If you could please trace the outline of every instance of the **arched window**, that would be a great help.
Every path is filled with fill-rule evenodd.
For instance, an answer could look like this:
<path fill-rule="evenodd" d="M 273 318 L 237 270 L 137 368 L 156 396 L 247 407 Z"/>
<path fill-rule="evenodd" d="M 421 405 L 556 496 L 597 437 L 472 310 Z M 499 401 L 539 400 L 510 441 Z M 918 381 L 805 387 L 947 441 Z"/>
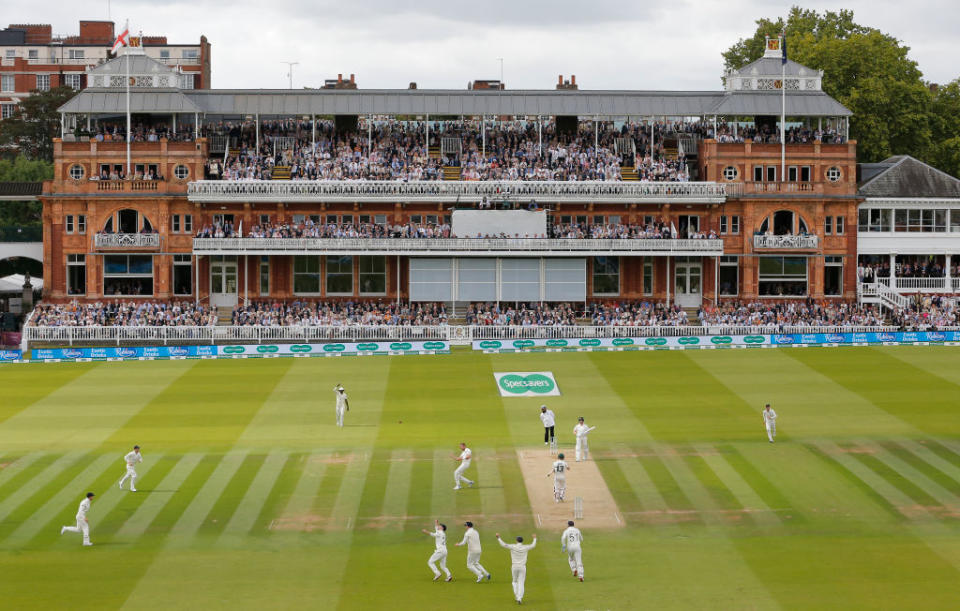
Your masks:
<path fill-rule="evenodd" d="M 800 215 L 788 210 L 778 210 L 770 217 L 765 218 L 759 229 L 759 233 L 765 235 L 769 234 L 776 235 L 800 235 L 809 233 L 808 227 L 805 221 Z"/>
<path fill-rule="evenodd" d="M 154 233 L 154 228 L 150 220 L 143 214 L 137 210 L 131 209 L 121 209 L 110 215 L 105 222 L 103 230 L 106 233 L 124 233 L 128 234 L 143 233 Z"/>

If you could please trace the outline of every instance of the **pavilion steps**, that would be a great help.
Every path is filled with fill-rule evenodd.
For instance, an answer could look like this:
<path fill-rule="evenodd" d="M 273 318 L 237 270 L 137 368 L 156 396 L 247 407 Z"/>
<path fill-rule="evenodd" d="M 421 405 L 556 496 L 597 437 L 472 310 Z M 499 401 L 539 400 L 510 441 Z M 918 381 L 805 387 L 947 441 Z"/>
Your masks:
<path fill-rule="evenodd" d="M 440 159 L 441 155 L 441 148 L 440 144 L 431 144 L 428 149 L 428 157 L 432 159 Z"/>
<path fill-rule="evenodd" d="M 699 307 L 684 307 L 683 309 L 686 315 L 688 320 L 688 324 L 692 326 L 699 326 L 700 324 L 698 316 L 699 312 Z"/>
<path fill-rule="evenodd" d="M 621 166 L 620 174 L 623 181 L 639 181 L 639 174 L 635 166 Z"/>
<path fill-rule="evenodd" d="M 461 166 L 446 166 L 446 165 L 442 167 L 442 172 L 443 180 L 448 181 L 457 181 L 461 180 Z"/>
<path fill-rule="evenodd" d="M 291 180 L 291 166 L 278 166 L 273 167 L 271 174 L 271 179 L 276 181 L 280 180 L 287 181 Z"/>
<path fill-rule="evenodd" d="M 663 149 L 663 155 L 665 159 L 671 160 L 675 160 L 679 158 L 679 149 L 675 147 L 669 147 Z"/>
<path fill-rule="evenodd" d="M 217 326 L 231 326 L 233 319 L 232 315 L 233 313 L 233 308 L 228 306 L 217 306 Z"/>

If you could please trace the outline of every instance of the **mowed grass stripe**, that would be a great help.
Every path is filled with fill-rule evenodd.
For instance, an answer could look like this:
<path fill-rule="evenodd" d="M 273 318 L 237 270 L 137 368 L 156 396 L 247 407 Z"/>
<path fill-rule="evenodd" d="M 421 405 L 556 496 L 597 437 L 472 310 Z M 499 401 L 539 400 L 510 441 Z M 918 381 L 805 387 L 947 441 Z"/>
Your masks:
<path fill-rule="evenodd" d="M 389 449 L 377 449 L 373 453 L 365 478 L 356 517 L 359 519 L 379 517 L 383 508 L 383 501 L 387 485 L 387 481 L 391 467 L 391 453 Z"/>
<path fill-rule="evenodd" d="M 68 452 L 58 457 L 41 471 L 26 481 L 14 491 L 10 491 L 5 499 L 0 502 L 0 526 L 4 523 L 11 514 L 19 507 L 26 504 L 28 508 L 37 501 L 27 502 L 36 494 L 51 482 L 62 476 L 78 463 L 86 454 L 82 452 Z"/>
<path fill-rule="evenodd" d="M 678 511 L 693 511 L 696 506 L 680 485 L 672 472 L 666 465 L 663 458 L 658 453 L 658 446 L 648 446 L 644 448 L 633 447 L 640 456 L 638 460 L 659 494 L 667 505 L 668 509 Z M 652 450 L 653 454 L 649 454 Z"/>
<path fill-rule="evenodd" d="M 698 455 L 686 454 L 682 460 L 694 475 L 713 500 L 717 508 L 723 510 L 738 511 L 743 510 L 744 506 L 737 497 L 718 476 L 710 466 L 704 456 Z M 684 449 L 680 451 L 686 452 L 688 450 Z"/>
<path fill-rule="evenodd" d="M 343 462 L 337 462 L 328 465 L 317 488 L 317 493 L 311 506 L 311 515 L 326 521 L 322 525 L 325 529 L 330 527 L 329 522 L 332 516 L 350 460 Z"/>
<path fill-rule="evenodd" d="M 697 445 L 697 449 L 701 452 L 704 461 L 731 494 L 735 497 L 737 501 L 749 514 L 752 519 L 760 526 L 767 528 L 781 525 L 781 520 L 776 512 L 785 507 L 770 507 L 752 487 L 727 461 L 724 455 L 720 453 L 710 453 L 716 449 L 708 446 Z"/>
<path fill-rule="evenodd" d="M 343 474 L 334 504 L 331 511 L 328 528 L 332 530 L 346 527 L 351 533 L 356 524 L 356 519 L 368 471 L 371 464 L 371 454 L 366 452 L 354 453 Z"/>
<path fill-rule="evenodd" d="M 155 457 L 151 455 L 150 462 L 155 464 L 151 476 L 151 480 L 147 489 L 140 489 L 135 493 L 129 491 L 129 481 L 125 483 L 124 490 L 118 490 L 117 483 L 120 477 L 115 477 L 107 489 L 112 494 L 116 488 L 121 500 L 107 517 L 105 525 L 101 530 L 101 535 L 111 536 L 121 529 L 126 522 L 137 512 L 153 490 L 158 482 L 162 481 L 175 466 L 180 459 L 181 455 L 166 455 Z M 125 472 L 125 466 L 122 470 Z"/>
<path fill-rule="evenodd" d="M 496 449 L 484 453 L 484 459 L 475 463 L 477 467 L 477 477 L 480 487 L 478 491 L 479 497 L 480 511 L 486 515 L 501 515 L 507 513 L 507 508 L 503 484 L 498 464 L 504 457 L 496 452 Z"/>
<path fill-rule="evenodd" d="M 10 463 L 0 471 L 0 499 L 4 498 L 33 477 L 34 473 L 41 471 L 52 463 L 58 456 L 44 452 L 32 452 L 18 458 Z"/>
<path fill-rule="evenodd" d="M 608 488 L 621 512 L 626 513 L 641 512 L 644 508 L 627 478 L 622 467 L 621 461 L 613 458 L 596 458 L 595 463 Z"/>
<path fill-rule="evenodd" d="M 692 509 L 696 510 L 701 519 L 708 525 L 726 524 L 721 515 L 721 509 L 730 509 L 720 507 L 717 502 L 701 481 L 689 462 L 683 456 L 661 456 L 662 463 L 684 494 L 692 502 Z"/>
<path fill-rule="evenodd" d="M 936 481 L 937 474 L 947 480 L 943 474 L 933 469 L 912 455 L 908 453 L 914 460 L 905 460 L 896 452 L 884 447 L 884 452 L 878 452 L 875 457 L 932 498 L 941 505 L 948 506 L 955 504 L 958 499 L 956 494 Z"/>
<path fill-rule="evenodd" d="M 252 529 L 256 520 L 268 498 L 270 493 L 289 457 L 289 453 L 284 451 L 276 451 L 267 455 L 229 521 L 226 525 L 217 545 L 222 546 L 239 537 L 245 537 Z"/>
<path fill-rule="evenodd" d="M 430 515 L 445 521 L 455 513 L 456 505 L 455 494 L 462 493 L 469 489 L 464 487 L 459 490 L 453 490 L 454 484 L 453 472 L 459 464 L 451 458 L 451 450 L 436 449 L 433 454 L 432 462 L 433 468 L 433 475 L 431 491 L 432 501 Z M 465 475 L 470 479 L 475 479 L 472 466 Z"/>
<path fill-rule="evenodd" d="M 955 484 L 960 484 L 960 466 L 946 459 L 934 448 L 940 445 L 925 440 L 920 442 L 908 439 L 898 440 L 897 445 L 924 462 L 943 476 L 941 480 L 942 485 L 951 490 L 956 490 L 960 495 L 960 488 L 955 488 Z"/>
<path fill-rule="evenodd" d="M 17 527 L 6 539 L 4 543 L 10 545 L 15 545 L 31 538 L 68 506 L 74 503 L 78 505 L 92 483 L 108 466 L 115 457 L 104 455 L 91 462 L 87 467 L 40 506 L 31 510 L 28 518 Z M 0 534 L 5 529 L 0 526 Z M 77 507 L 73 507 L 74 515 Z"/>
<path fill-rule="evenodd" d="M 857 451 L 852 454 L 854 459 L 862 463 L 914 501 L 924 506 L 935 505 L 939 504 L 934 497 L 908 478 L 879 458 L 878 455 Z M 869 448 L 876 451 L 878 449 L 872 446 L 865 446 L 861 442 L 856 445 L 848 443 L 837 444 L 843 449 L 858 448 Z"/>
<path fill-rule="evenodd" d="M 428 516 L 432 515 L 433 463 L 433 451 L 424 449 L 415 450 L 410 476 L 411 482 L 407 500 L 407 511 L 409 515 Z M 426 526 L 408 520 L 405 530 L 416 531 Z"/>
<path fill-rule="evenodd" d="M 957 443 L 946 440 L 933 439 L 926 441 L 926 446 L 932 451 L 945 460 L 960 468 L 960 450 Z"/>
<path fill-rule="evenodd" d="M 204 454 L 194 468 L 183 480 L 174 496 L 165 504 L 150 525 L 147 534 L 151 535 L 155 533 L 163 536 L 162 544 L 169 546 L 175 542 L 179 543 L 178 535 L 172 534 L 173 528 L 191 505 L 209 479 L 222 462 L 223 455 L 217 454 Z"/>
<path fill-rule="evenodd" d="M 305 455 L 301 453 L 289 454 L 282 468 L 279 472 L 272 487 L 268 492 L 257 517 L 248 535 L 261 536 L 268 535 L 270 524 L 281 515 L 282 509 L 288 506 L 294 493 L 295 489 L 301 478 Z"/>
<path fill-rule="evenodd" d="M 781 521 L 788 517 L 793 525 L 805 522 L 805 516 L 795 508 L 790 501 L 761 469 L 747 458 L 734 444 L 725 444 L 717 447 L 726 463 L 737 472 L 737 473 L 767 507 L 774 509 L 790 509 L 789 513 L 780 516 Z"/>
<path fill-rule="evenodd" d="M 198 529 L 196 537 L 217 537 L 221 535 L 229 521 L 238 510 L 244 497 L 254 478 L 261 468 L 266 458 L 265 454 L 248 454 L 225 487 Z"/>
<path fill-rule="evenodd" d="M 0 366 L 0 388 L 4 389 L 3 401 L 0 405 L 0 424 L 40 400 L 79 377 L 100 366 L 100 363 L 80 364 L 73 363 L 69 364 L 48 364 L 44 365 L 42 384 L 23 384 L 24 373 L 20 367 L 10 366 Z"/>
<path fill-rule="evenodd" d="M 247 451 L 239 451 L 223 455 L 216 467 L 204 482 L 202 486 L 171 529 L 168 542 L 176 546 L 184 546 L 189 545 L 191 537 L 195 535 L 221 495 L 223 491 L 246 457 Z"/>
<path fill-rule="evenodd" d="M 142 495 L 145 499 L 130 518 L 128 518 L 117 532 L 116 537 L 122 539 L 134 539 L 143 534 L 164 507 L 174 496 L 184 481 L 198 464 L 203 457 L 203 453 L 189 453 L 181 457 L 165 476 L 149 489 L 142 488 L 135 494 Z"/>
<path fill-rule="evenodd" d="M 906 521 L 906 517 L 898 510 L 898 505 L 876 489 L 869 483 L 863 479 L 853 470 L 848 468 L 849 457 L 843 454 L 838 446 L 832 442 L 809 442 L 804 444 L 807 450 L 828 466 L 841 477 L 858 489 L 888 515 L 898 522 Z M 895 487 L 897 500 L 901 498 L 901 494 Z M 889 485 L 886 481 L 882 479 L 885 491 Z"/>
<path fill-rule="evenodd" d="M 326 454 L 312 453 L 301 458 L 300 475 L 292 492 L 283 509 L 277 517 L 278 520 L 303 519 L 310 513 L 312 506 L 318 495 L 319 488 L 327 469 Z"/>
<path fill-rule="evenodd" d="M 506 457 L 507 447 L 498 448 L 498 452 L 504 459 L 496 461 L 499 468 L 503 494 L 506 505 L 506 513 L 520 516 L 523 521 L 522 528 L 527 529 L 533 526 L 534 522 L 528 495 L 516 452 L 511 450 L 510 455 Z"/>
<path fill-rule="evenodd" d="M 411 479 L 414 455 L 412 450 L 406 449 L 394 449 L 390 456 L 389 470 L 380 514 L 384 516 L 394 516 L 404 518 L 408 513 L 407 506 L 411 485 Z"/>

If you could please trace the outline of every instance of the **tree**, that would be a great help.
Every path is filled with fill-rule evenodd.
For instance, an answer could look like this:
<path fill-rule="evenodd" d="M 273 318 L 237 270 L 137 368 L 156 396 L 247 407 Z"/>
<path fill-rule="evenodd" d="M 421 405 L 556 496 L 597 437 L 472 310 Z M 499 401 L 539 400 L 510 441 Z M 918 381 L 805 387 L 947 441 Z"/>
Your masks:
<path fill-rule="evenodd" d="M 0 182 L 36 182 L 53 179 L 53 163 L 42 160 L 31 160 L 21 154 L 12 160 L 4 159 L 0 159 Z"/>
<path fill-rule="evenodd" d="M 58 87 L 47 91 L 32 91 L 30 96 L 22 100 L 16 108 L 13 116 L 0 122 L 0 147 L 9 147 L 19 151 L 29 159 L 53 160 L 53 138 L 60 136 L 60 114 L 57 109 L 70 100 L 77 93 L 70 87 Z"/>
<path fill-rule="evenodd" d="M 870 162 L 879 161 L 893 154 L 909 154 L 921 159 L 932 160 L 941 140 L 958 132 L 943 131 L 944 123 L 939 119 L 935 96 L 924 81 L 917 63 L 908 57 L 909 49 L 892 36 L 855 22 L 853 12 L 845 10 L 821 13 L 794 6 L 785 19 L 759 19 L 754 36 L 740 40 L 722 54 L 728 68 L 739 68 L 763 55 L 765 36 L 777 36 L 784 31 L 786 35 L 790 59 L 812 68 L 824 71 L 823 89 L 853 112 L 850 129 L 851 138 L 858 140 L 858 155 L 861 161 Z M 960 94 L 956 98 L 945 96 L 942 107 L 956 109 L 955 100 L 960 100 Z"/>

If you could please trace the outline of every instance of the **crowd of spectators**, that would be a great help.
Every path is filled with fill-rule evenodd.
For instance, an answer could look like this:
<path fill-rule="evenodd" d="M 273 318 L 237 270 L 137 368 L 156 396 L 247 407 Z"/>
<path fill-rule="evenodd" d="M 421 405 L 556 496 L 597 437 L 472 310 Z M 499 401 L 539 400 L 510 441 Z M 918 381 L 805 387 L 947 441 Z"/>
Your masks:
<path fill-rule="evenodd" d="M 577 238 L 608 239 L 669 239 L 674 238 L 697 239 L 719 239 L 718 233 L 712 229 L 708 232 L 697 231 L 689 229 L 685 226 L 678 230 L 674 227 L 659 220 L 644 224 L 624 224 L 620 223 L 602 224 L 555 223 L 550 229 L 550 237 L 561 239 Z"/>
<path fill-rule="evenodd" d="M 942 278 L 946 276 L 948 270 L 942 258 L 935 258 L 917 257 L 896 262 L 892 273 L 898 278 Z M 889 261 L 885 258 L 882 262 L 868 262 L 862 261 L 858 264 L 857 273 L 858 281 L 866 283 L 872 283 L 878 278 L 889 278 L 891 274 L 891 267 Z M 960 263 L 950 269 L 952 277 L 960 277 Z"/>
<path fill-rule="evenodd" d="M 957 299 L 939 296 L 923 296 L 917 295 L 908 308 L 893 312 L 891 316 L 894 325 L 909 330 L 921 330 L 938 327 L 951 327 L 960 326 L 960 306 Z"/>
<path fill-rule="evenodd" d="M 553 303 L 535 302 L 526 304 L 518 303 L 511 304 L 504 302 L 478 302 L 469 304 L 465 317 L 466 325 L 491 326 L 573 326 L 577 324 L 578 314 L 571 303 Z"/>
<path fill-rule="evenodd" d="M 346 301 L 342 302 L 320 301 L 298 301 L 288 303 L 279 301 L 252 301 L 248 304 L 235 306 L 232 316 L 232 324 L 238 326 L 340 326 L 363 325 L 415 326 L 434 326 L 447 324 L 447 313 L 443 303 L 402 303 L 383 301 Z"/>
<path fill-rule="evenodd" d="M 82 303 L 75 301 L 65 304 L 39 304 L 35 307 L 28 326 L 47 327 L 57 327 L 130 326 L 134 327 L 153 326 L 212 326 L 217 324 L 217 315 L 214 310 L 188 301 L 176 302 L 153 302 L 119 300 L 106 302 Z"/>
<path fill-rule="evenodd" d="M 772 328 L 787 326 L 881 326 L 886 324 L 883 315 L 878 308 L 868 304 L 858 304 L 827 302 L 819 303 L 812 299 L 784 302 L 753 302 L 733 301 L 723 302 L 718 306 L 703 305 L 698 312 L 698 320 L 702 326 L 756 326 Z"/>
<path fill-rule="evenodd" d="M 736 127 L 726 124 L 720 124 L 717 128 L 717 141 L 721 143 L 743 143 L 747 138 L 757 143 L 780 144 L 780 131 L 777 125 L 754 126 L 756 125 Z M 785 134 L 786 144 L 804 144 L 819 141 L 826 144 L 833 143 L 842 143 L 846 141 L 843 135 L 834 128 L 829 126 L 822 129 L 817 129 L 805 127 L 794 127 L 787 130 Z"/>
<path fill-rule="evenodd" d="M 689 324 L 688 317 L 685 311 L 679 306 L 675 304 L 668 306 L 663 303 L 642 302 L 626 302 L 606 304 L 590 304 L 587 313 L 593 326 L 685 326 Z"/>

